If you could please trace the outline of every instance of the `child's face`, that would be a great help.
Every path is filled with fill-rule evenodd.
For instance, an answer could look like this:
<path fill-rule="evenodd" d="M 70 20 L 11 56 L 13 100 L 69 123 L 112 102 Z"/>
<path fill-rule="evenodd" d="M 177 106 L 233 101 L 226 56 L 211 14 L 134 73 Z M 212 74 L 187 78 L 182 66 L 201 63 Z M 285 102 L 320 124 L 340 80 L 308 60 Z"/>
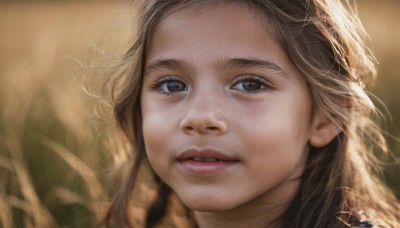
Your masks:
<path fill-rule="evenodd" d="M 250 13 L 247 8 L 234 5 L 219 5 L 209 9 L 199 8 L 190 8 L 165 17 L 157 26 L 152 37 L 146 59 L 144 81 L 141 96 L 144 140 L 149 161 L 156 172 L 177 194 L 189 208 L 200 211 L 227 211 L 250 206 L 254 208 L 265 209 L 277 203 L 287 202 L 298 187 L 299 181 L 293 179 L 300 176 L 305 166 L 312 123 L 312 100 L 306 82 L 285 53 L 283 49 L 261 25 L 259 19 Z"/>

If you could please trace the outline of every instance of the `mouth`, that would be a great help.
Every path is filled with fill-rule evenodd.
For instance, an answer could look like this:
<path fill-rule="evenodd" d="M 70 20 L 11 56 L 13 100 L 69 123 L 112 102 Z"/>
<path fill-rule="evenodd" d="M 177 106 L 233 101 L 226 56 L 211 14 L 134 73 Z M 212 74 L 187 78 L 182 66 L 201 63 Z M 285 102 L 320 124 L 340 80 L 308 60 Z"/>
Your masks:
<path fill-rule="evenodd" d="M 202 162 L 213 162 L 234 161 L 238 161 L 238 159 L 233 156 L 228 155 L 224 153 L 214 150 L 207 149 L 205 150 L 187 150 L 178 155 L 177 159 L 178 161 L 187 160 L 192 160 Z"/>
<path fill-rule="evenodd" d="M 178 155 L 177 160 L 178 164 L 186 171 L 197 174 L 204 174 L 217 173 L 225 170 L 239 163 L 239 160 L 236 158 L 215 150 L 188 150 Z"/>
<path fill-rule="evenodd" d="M 201 162 L 221 162 L 226 161 L 218 158 L 210 157 L 212 158 L 210 158 L 194 157 L 190 157 L 192 158 L 188 158 L 191 160 Z"/>

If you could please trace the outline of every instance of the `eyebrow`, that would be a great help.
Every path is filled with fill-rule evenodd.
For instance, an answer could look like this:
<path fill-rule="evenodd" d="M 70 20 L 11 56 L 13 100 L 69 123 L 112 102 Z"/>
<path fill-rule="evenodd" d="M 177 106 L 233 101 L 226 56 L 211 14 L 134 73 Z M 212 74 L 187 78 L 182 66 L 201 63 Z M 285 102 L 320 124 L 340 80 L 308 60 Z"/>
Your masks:
<path fill-rule="evenodd" d="M 157 70 L 162 69 L 181 69 L 187 67 L 187 63 L 186 65 L 183 61 L 176 59 L 156 59 L 156 60 L 152 62 L 147 66 L 146 65 L 144 73 L 145 75 Z"/>
<path fill-rule="evenodd" d="M 287 76 L 287 73 L 280 67 L 276 64 L 270 61 L 258 58 L 234 58 L 230 59 L 218 61 L 217 66 L 220 70 L 235 68 L 263 68 L 275 71 L 284 75 Z M 173 70 L 187 68 L 191 66 L 191 65 L 187 63 L 183 60 L 175 59 L 156 59 L 147 66 L 145 68 L 144 75 L 148 74 L 154 71 L 162 69 L 169 69 Z"/>
<path fill-rule="evenodd" d="M 287 73 L 280 67 L 276 64 L 270 61 L 258 58 L 234 58 L 226 61 L 222 61 L 220 68 L 221 67 L 222 69 L 229 68 L 263 68 L 271 70 L 276 71 L 286 76 L 287 76 Z"/>

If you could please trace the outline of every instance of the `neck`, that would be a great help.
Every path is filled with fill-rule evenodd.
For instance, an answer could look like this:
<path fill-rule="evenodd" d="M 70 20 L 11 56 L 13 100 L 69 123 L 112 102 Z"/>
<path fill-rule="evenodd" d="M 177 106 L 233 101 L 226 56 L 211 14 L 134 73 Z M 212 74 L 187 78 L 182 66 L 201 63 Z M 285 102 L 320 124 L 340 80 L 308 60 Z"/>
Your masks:
<path fill-rule="evenodd" d="M 256 207 L 255 208 L 253 204 L 251 207 L 242 206 L 228 211 L 210 212 L 201 212 L 195 211 L 193 212 L 196 222 L 200 228 L 218 228 L 222 227 L 239 228 L 248 227 L 263 228 L 268 227 L 270 228 L 279 227 L 277 219 L 283 212 L 287 208 L 290 201 L 287 202 L 285 202 L 266 204 L 261 204 Z"/>

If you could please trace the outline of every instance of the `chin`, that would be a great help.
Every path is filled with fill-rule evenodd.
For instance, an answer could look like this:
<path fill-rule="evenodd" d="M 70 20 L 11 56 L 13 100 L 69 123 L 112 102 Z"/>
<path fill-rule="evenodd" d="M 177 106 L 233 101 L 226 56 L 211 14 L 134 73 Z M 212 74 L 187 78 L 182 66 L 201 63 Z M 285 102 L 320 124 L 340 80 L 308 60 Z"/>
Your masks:
<path fill-rule="evenodd" d="M 190 209 L 195 211 L 204 212 L 212 212 L 225 211 L 233 209 L 236 205 L 235 206 L 233 202 L 230 202 L 221 198 L 216 199 L 214 198 L 209 198 L 202 196 L 198 196 L 196 197 L 192 197 L 188 198 L 184 197 L 180 197 L 183 203 Z"/>

